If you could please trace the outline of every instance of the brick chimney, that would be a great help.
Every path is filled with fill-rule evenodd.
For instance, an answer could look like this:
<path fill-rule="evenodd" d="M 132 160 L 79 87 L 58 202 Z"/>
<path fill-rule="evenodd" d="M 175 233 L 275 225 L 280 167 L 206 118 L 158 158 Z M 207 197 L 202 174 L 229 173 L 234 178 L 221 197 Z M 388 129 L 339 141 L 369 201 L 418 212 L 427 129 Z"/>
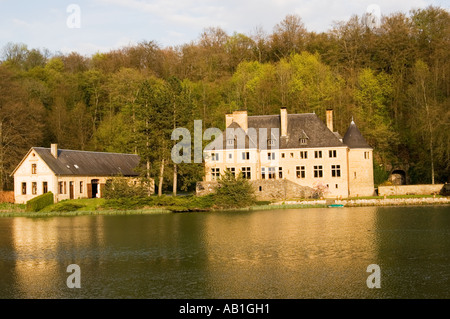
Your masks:
<path fill-rule="evenodd" d="M 329 108 L 326 111 L 326 124 L 330 131 L 333 132 L 333 109 Z"/>
<path fill-rule="evenodd" d="M 281 136 L 287 136 L 287 123 L 288 125 L 287 116 L 287 111 L 286 107 L 282 107 L 280 110 L 280 116 L 281 124 L 280 122 L 281 130 Z"/>
<path fill-rule="evenodd" d="M 225 117 L 225 121 L 226 123 L 225 128 L 227 128 L 233 121 L 233 114 L 226 114 Z"/>
<path fill-rule="evenodd" d="M 51 154 L 56 158 L 58 158 L 58 148 L 57 144 L 51 144 Z"/>

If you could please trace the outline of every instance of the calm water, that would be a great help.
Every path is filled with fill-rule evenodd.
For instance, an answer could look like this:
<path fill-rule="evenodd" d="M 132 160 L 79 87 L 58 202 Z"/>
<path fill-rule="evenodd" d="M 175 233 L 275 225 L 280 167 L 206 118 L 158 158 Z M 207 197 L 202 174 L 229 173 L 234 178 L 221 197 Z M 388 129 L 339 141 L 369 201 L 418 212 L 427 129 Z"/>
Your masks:
<path fill-rule="evenodd" d="M 212 213 L 170 214 L 139 216 L 92 216 L 41 218 L 0 218 L 0 298 L 283 298 L 450 298 L 450 206 L 442 207 L 341 208 Z M 367 268 L 371 263 L 381 266 L 381 289 L 369 289 L 366 284 Z M 65 271 L 69 264 L 78 264 L 81 269 L 81 289 L 69 289 L 65 282 L 70 274 Z"/>

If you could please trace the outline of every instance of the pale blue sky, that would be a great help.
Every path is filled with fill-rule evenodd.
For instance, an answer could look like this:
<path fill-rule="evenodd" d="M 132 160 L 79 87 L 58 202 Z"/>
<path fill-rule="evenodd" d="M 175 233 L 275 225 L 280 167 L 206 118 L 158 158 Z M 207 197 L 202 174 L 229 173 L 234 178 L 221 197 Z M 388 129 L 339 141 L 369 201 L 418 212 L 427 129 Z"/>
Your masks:
<path fill-rule="evenodd" d="M 272 32 L 274 26 L 282 20 L 286 15 L 295 13 L 301 16 L 308 31 L 327 31 L 335 21 L 346 21 L 352 14 L 362 15 L 370 4 L 377 4 L 381 9 L 381 14 L 386 15 L 399 11 L 407 13 L 414 8 L 423 8 L 432 5 L 450 9 L 450 0 L 309 0 L 230 0 L 226 1 L 206 0 L 57 0 L 24 1 L 20 0 L 0 0 L 0 50 L 7 42 L 24 43 L 30 48 L 46 48 L 53 52 L 59 51 L 65 53 L 75 51 L 87 56 L 99 51 L 103 52 L 145 40 L 153 40 L 163 47 L 187 43 L 197 40 L 203 29 L 207 27 L 221 27 L 229 34 L 237 32 L 252 34 L 256 27 L 260 27 L 268 33 Z M 69 16 L 67 9 L 70 4 L 77 4 L 80 9 L 80 28 L 69 28 L 66 23 Z"/>

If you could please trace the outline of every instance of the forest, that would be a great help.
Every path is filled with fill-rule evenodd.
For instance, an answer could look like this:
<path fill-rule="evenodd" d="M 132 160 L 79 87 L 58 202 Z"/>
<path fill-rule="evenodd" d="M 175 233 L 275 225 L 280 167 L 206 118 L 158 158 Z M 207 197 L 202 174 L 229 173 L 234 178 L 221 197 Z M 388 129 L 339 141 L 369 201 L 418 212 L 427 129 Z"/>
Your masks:
<path fill-rule="evenodd" d="M 430 7 L 383 16 L 379 28 L 366 28 L 361 16 L 354 15 L 347 21 L 335 22 L 326 33 L 309 32 L 299 15 L 288 15 L 268 32 L 257 26 L 250 34 L 235 33 L 229 34 L 219 27 L 206 27 L 195 41 L 172 47 L 164 47 L 152 40 L 88 56 L 73 52 L 67 54 L 29 47 L 22 43 L 8 43 L 2 48 L 0 62 L 0 190 L 12 190 L 13 182 L 10 174 L 29 149 L 34 146 L 50 147 L 50 143 L 58 143 L 58 148 L 98 151 L 136 153 L 140 155 L 147 174 L 155 180 L 159 191 L 191 191 L 203 175 L 202 164 L 176 164 L 171 161 L 171 150 L 176 141 L 171 140 L 171 132 L 177 127 L 193 128 L 194 120 L 202 120 L 203 130 L 214 126 L 224 130 L 224 114 L 237 110 L 247 110 L 250 115 L 278 114 L 280 107 L 286 107 L 289 113 L 314 112 L 325 121 L 325 109 L 334 108 L 334 127 L 343 136 L 352 118 L 374 150 L 375 184 L 381 184 L 387 179 L 390 166 L 408 163 L 411 183 L 442 183 L 450 180 L 450 13 L 441 7 Z"/>

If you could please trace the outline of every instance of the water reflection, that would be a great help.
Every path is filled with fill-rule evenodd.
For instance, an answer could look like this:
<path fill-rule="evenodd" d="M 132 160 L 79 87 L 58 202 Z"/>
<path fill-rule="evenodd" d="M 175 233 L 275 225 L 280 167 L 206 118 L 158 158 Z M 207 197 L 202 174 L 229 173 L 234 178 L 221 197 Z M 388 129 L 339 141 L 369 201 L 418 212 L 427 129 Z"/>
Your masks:
<path fill-rule="evenodd" d="M 388 298 L 409 298 L 413 296 L 417 298 L 450 298 L 450 274 L 448 268 L 450 264 L 450 216 L 448 207 L 405 207 L 396 209 L 395 214 L 388 208 L 379 208 L 376 217 L 377 240 L 379 248 L 378 252 L 384 276 L 383 286 Z"/>
<path fill-rule="evenodd" d="M 449 297 L 450 272 L 447 268 L 450 261 L 450 215 L 445 207 L 427 208 L 385 208 L 365 207 L 361 208 L 310 209 L 243 212 L 177 214 L 138 216 L 103 216 L 59 217 L 43 219 L 11 218 L 0 218 L 0 267 L 1 275 L 0 297 L 5 298 L 396 298 Z M 67 266 L 73 263 L 81 266 L 82 289 L 70 289 L 66 287 Z M 382 272 L 382 289 L 367 289 L 367 267 L 371 264 L 380 264 Z"/>
<path fill-rule="evenodd" d="M 210 292 L 214 297 L 225 298 L 317 298 L 335 292 L 342 295 L 342 287 L 347 287 L 349 296 L 355 296 L 351 292 L 355 286 L 354 282 L 365 284 L 367 266 L 377 261 L 376 247 L 373 243 L 375 222 L 375 207 L 370 207 L 359 210 L 358 218 L 347 209 L 284 210 L 236 214 L 227 213 L 208 215 L 205 225 L 205 247 L 208 252 L 208 280 L 211 284 Z"/>
<path fill-rule="evenodd" d="M 103 215 L 95 218 L 91 217 L 67 218 L 46 218 L 39 219 L 17 218 L 11 219 L 12 247 L 15 253 L 15 261 L 13 266 L 14 288 L 14 295 L 24 298 L 48 298 L 55 297 L 55 290 L 64 290 L 66 287 L 64 278 L 69 275 L 66 271 L 67 266 L 73 263 L 79 263 L 91 257 L 93 247 L 98 251 L 104 245 L 103 236 Z M 96 262 L 101 262 L 101 255 L 97 255 Z"/>

